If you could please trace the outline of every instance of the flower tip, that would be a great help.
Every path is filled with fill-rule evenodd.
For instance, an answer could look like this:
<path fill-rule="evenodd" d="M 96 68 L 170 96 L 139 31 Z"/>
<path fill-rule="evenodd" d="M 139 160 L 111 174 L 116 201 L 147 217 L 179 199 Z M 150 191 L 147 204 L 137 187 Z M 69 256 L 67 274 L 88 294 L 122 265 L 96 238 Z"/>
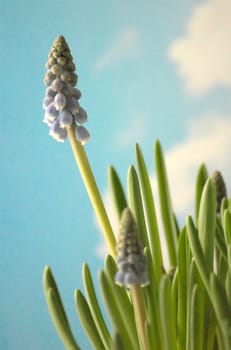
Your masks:
<path fill-rule="evenodd" d="M 132 213 L 130 209 L 130 208 L 127 207 L 123 210 L 121 218 L 121 222 L 124 220 L 134 220 L 133 217 Z"/>
<path fill-rule="evenodd" d="M 64 36 L 62 34 L 58 36 L 57 39 L 60 40 L 65 40 Z"/>

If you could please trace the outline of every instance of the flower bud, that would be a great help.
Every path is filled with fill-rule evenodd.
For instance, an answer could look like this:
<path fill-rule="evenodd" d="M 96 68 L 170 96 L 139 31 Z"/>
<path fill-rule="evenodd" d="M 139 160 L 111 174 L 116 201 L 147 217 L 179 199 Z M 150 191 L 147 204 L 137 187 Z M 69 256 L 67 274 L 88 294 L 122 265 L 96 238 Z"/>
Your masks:
<path fill-rule="evenodd" d="M 80 107 L 78 112 L 75 116 L 75 119 L 77 123 L 82 124 L 86 122 L 87 120 L 87 114 L 85 110 L 81 107 Z"/>
<path fill-rule="evenodd" d="M 59 123 L 61 128 L 68 128 L 72 125 L 73 121 L 73 119 L 72 115 L 69 111 L 64 109 L 60 114 L 59 117 Z"/>
<path fill-rule="evenodd" d="M 66 103 L 66 99 L 65 95 L 61 93 L 57 93 L 54 100 L 54 104 L 57 110 L 61 110 L 65 107 Z"/>
<path fill-rule="evenodd" d="M 66 130 L 60 127 L 58 119 L 51 125 L 49 135 L 53 137 L 56 141 L 60 142 L 64 142 L 67 136 L 67 134 Z"/>
<path fill-rule="evenodd" d="M 76 129 L 76 139 L 83 145 L 88 142 L 88 141 L 90 137 L 89 133 L 88 133 L 87 129 L 86 129 L 82 126 L 77 126 Z"/>
<path fill-rule="evenodd" d="M 125 286 L 129 288 L 134 285 L 138 284 L 142 286 L 149 284 L 149 280 L 147 270 L 146 258 L 143 253 L 143 249 L 139 238 L 138 231 L 136 224 L 131 212 L 129 208 L 125 208 L 122 214 L 119 231 L 117 246 L 117 259 L 118 271 L 115 276 L 115 281 L 117 284 Z"/>
<path fill-rule="evenodd" d="M 219 213 L 221 205 L 223 198 L 227 198 L 227 192 L 225 183 L 222 176 L 221 172 L 217 171 L 214 171 L 211 177 L 211 179 L 215 187 L 216 193 L 217 209 L 217 213 Z"/>

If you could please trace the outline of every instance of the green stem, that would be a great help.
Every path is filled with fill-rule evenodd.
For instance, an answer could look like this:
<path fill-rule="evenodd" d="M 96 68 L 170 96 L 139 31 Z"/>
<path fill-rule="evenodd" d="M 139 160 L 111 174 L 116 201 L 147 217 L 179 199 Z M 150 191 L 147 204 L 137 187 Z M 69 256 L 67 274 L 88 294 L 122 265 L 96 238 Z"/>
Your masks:
<path fill-rule="evenodd" d="M 140 346 L 142 350 L 149 350 L 148 336 L 147 333 L 147 323 L 145 309 L 144 298 L 141 287 L 140 285 L 134 285 L 130 290 L 132 300 L 134 309 L 137 331 L 140 343 Z"/>
<path fill-rule="evenodd" d="M 68 135 L 70 142 L 74 155 L 76 161 L 79 169 L 87 191 L 94 209 L 106 241 L 110 250 L 111 255 L 115 257 L 115 239 L 113 231 L 105 209 L 102 199 L 95 180 L 93 173 L 83 146 L 76 140 L 75 133 L 75 128 L 73 124 L 72 126 L 68 131 Z"/>

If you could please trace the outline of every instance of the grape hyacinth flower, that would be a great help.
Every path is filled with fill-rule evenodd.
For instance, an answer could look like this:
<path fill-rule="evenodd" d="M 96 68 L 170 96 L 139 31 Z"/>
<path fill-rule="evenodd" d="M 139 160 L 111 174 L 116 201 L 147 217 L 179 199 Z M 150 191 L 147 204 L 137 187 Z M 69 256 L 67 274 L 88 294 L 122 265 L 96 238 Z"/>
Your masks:
<path fill-rule="evenodd" d="M 45 115 L 43 121 L 49 126 L 50 130 L 49 135 L 59 142 L 63 142 L 67 137 L 67 131 L 73 124 L 75 127 L 75 134 L 76 140 L 83 144 L 84 144 L 89 140 L 90 136 L 87 130 L 81 125 L 87 121 L 87 113 L 79 104 L 79 100 L 81 96 L 81 92 L 77 89 L 75 87 L 78 78 L 75 72 L 75 65 L 69 48 L 64 37 L 62 36 L 58 36 L 52 45 L 51 50 L 48 56 L 48 60 L 46 64 L 47 70 L 45 77 L 44 82 L 47 87 L 45 97 L 43 101 L 43 107 L 45 110 Z"/>
<path fill-rule="evenodd" d="M 218 214 L 220 211 L 220 209 L 223 198 L 227 198 L 227 194 L 226 185 L 222 176 L 221 172 L 218 171 L 214 171 L 211 177 L 213 183 L 215 187 L 216 193 L 216 197 L 217 207 L 216 209 Z"/>
<path fill-rule="evenodd" d="M 122 214 L 117 245 L 117 263 L 119 269 L 115 276 L 115 281 L 118 285 L 125 286 L 129 288 L 135 285 L 145 286 L 149 284 L 149 280 L 147 272 L 147 267 L 146 258 L 143 253 L 143 249 L 139 238 L 136 224 L 131 212 L 129 208 L 125 208 Z"/>

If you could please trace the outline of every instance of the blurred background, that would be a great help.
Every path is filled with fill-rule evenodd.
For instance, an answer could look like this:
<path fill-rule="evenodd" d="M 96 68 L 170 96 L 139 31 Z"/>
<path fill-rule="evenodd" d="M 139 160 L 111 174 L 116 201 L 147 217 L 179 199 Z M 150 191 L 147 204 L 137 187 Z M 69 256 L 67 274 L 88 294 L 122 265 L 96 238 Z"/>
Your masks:
<path fill-rule="evenodd" d="M 49 1 L 9 0 L 0 2 L 0 141 L 1 178 L 0 187 L 0 350 L 38 350 L 63 349 L 49 317 L 43 294 L 41 279 L 45 264 L 50 265 L 56 278 L 75 335 L 83 350 L 91 348 L 78 322 L 74 306 L 73 293 L 76 288 L 82 288 L 81 273 L 82 262 L 87 261 L 97 281 L 97 272 L 103 265 L 104 244 L 91 206 L 74 160 L 68 140 L 63 144 L 58 143 L 48 136 L 48 128 L 43 122 L 42 102 L 45 90 L 43 83 L 47 58 L 51 45 L 58 35 L 64 35 L 69 45 L 76 64 L 79 78 L 78 87 L 82 91 L 81 105 L 88 111 L 89 120 L 87 127 L 91 134 L 91 140 L 85 147 L 100 189 L 111 214 L 107 182 L 107 167 L 114 164 L 125 186 L 128 166 L 135 163 L 135 142 L 141 145 L 152 179 L 154 192 L 156 191 L 153 149 L 155 140 L 159 139 L 164 149 L 175 211 L 181 223 L 185 214 L 193 214 L 194 185 L 197 171 L 201 163 L 205 162 L 210 172 L 216 169 L 221 170 L 227 184 L 231 183 L 230 157 L 231 139 L 231 48 L 230 44 L 231 24 L 231 0 L 168 0 L 164 1 L 146 0 L 142 2 L 136 0 L 98 1 L 89 0 L 81 1 L 65 0 Z"/>

